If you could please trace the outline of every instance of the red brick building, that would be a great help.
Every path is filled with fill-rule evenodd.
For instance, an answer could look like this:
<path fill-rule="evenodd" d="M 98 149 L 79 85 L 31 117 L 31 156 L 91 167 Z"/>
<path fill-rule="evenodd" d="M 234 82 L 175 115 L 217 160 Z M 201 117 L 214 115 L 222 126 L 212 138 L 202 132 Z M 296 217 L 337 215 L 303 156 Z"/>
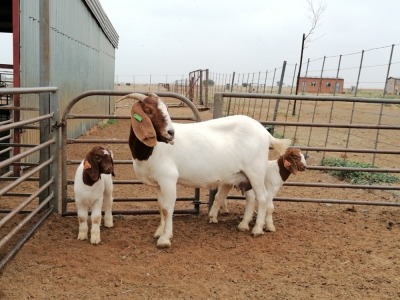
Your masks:
<path fill-rule="evenodd" d="M 331 78 L 325 77 L 327 78 L 313 77 L 300 77 L 299 84 L 299 93 L 308 93 L 333 94 L 335 91 L 335 94 L 339 94 L 343 93 L 344 79 L 340 78 Z"/>

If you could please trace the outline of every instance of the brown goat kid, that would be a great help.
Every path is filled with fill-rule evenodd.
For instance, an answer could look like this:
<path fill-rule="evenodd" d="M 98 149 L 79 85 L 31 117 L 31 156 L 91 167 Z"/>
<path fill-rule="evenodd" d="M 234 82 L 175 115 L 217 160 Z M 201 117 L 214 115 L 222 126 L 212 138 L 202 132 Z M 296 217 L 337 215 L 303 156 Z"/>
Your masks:
<path fill-rule="evenodd" d="M 297 175 L 296 174 L 305 170 L 307 165 L 305 158 L 300 149 L 294 148 L 289 148 L 276 160 L 272 160 L 268 161 L 267 172 L 265 179 L 265 186 L 268 192 L 268 198 L 272 201 L 273 197 L 277 194 L 281 187 L 291 174 Z M 226 201 L 226 197 L 233 186 L 242 190 L 242 192 L 246 197 L 246 204 L 244 216 L 242 222 L 238 225 L 239 230 L 244 231 L 249 230 L 249 223 L 252 219 L 256 199 L 250 183 L 245 174 L 239 173 L 236 178 L 237 184 L 227 185 L 221 186 L 216 194 L 214 203 L 209 213 L 210 223 L 218 223 L 217 217 L 219 209 L 222 207 L 221 211 L 224 213 L 228 212 Z M 275 231 L 275 227 L 266 229 L 270 231 Z M 267 215 L 266 218 L 273 217 Z M 272 219 L 268 221 L 272 223 Z"/>
<path fill-rule="evenodd" d="M 112 152 L 102 147 L 97 146 L 87 153 L 85 158 L 78 167 L 75 176 L 74 187 L 75 199 L 79 223 L 79 233 L 77 239 L 82 240 L 88 239 L 88 211 L 91 210 L 91 224 L 92 222 L 90 242 L 93 244 L 99 244 L 101 240 L 100 235 L 100 228 L 102 216 L 102 211 L 103 203 L 105 212 L 104 221 L 104 227 L 113 227 L 113 222 L 112 209 L 113 199 L 112 195 L 113 189 L 113 184 L 111 176 L 115 176 L 114 171 L 113 157 Z"/>

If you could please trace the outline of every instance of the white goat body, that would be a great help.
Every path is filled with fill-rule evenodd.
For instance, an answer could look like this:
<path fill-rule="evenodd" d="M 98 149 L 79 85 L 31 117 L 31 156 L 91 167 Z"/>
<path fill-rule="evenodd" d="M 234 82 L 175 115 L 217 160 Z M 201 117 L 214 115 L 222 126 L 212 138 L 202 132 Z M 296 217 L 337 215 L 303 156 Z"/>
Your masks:
<path fill-rule="evenodd" d="M 84 240 L 88 239 L 88 212 L 91 211 L 91 231 L 90 242 L 93 244 L 98 244 L 101 242 L 100 233 L 100 228 L 102 216 L 102 207 L 104 206 L 105 215 L 104 216 L 104 227 L 113 227 L 113 222 L 112 209 L 113 199 L 112 195 L 113 189 L 112 175 L 114 175 L 112 156 L 111 152 L 101 147 L 94 147 L 86 156 L 86 158 L 81 162 L 76 171 L 74 185 L 75 200 L 76 204 L 79 223 L 79 227 L 78 240 Z"/>
<path fill-rule="evenodd" d="M 290 144 L 290 140 L 274 138 L 259 122 L 249 117 L 238 115 L 196 123 L 186 124 L 172 123 L 162 101 L 154 93 L 147 97 L 135 94 L 124 96 L 141 100 L 132 107 L 132 124 L 129 143 L 133 158 L 133 166 L 138 179 L 147 184 L 157 188 L 161 219 L 160 224 L 154 236 L 158 238 L 157 247 L 170 247 L 173 233 L 172 217 L 176 199 L 176 184 L 198 188 L 215 188 L 236 173 L 243 172 L 250 182 L 257 199 L 260 218 L 256 222 L 252 232 L 255 236 L 263 234 L 264 216 L 272 213 L 273 208 L 272 203 L 267 203 L 267 195 L 262 174 L 266 174 L 269 147 L 273 147 L 282 154 Z M 154 126 L 154 133 L 144 138 L 139 126 L 143 127 Z M 140 155 L 147 146 L 148 156 Z M 158 119 L 154 117 L 156 108 L 160 111 Z M 158 143 L 150 140 L 156 136 Z M 173 139 L 173 145 L 169 144 Z"/>
<path fill-rule="evenodd" d="M 304 156 L 299 149 L 293 148 L 289 148 L 279 159 L 273 160 L 269 160 L 267 163 L 267 172 L 264 180 L 265 186 L 268 192 L 268 202 L 271 202 L 287 179 L 292 174 L 297 174 L 298 171 L 303 172 L 306 168 L 307 164 Z M 231 177 L 229 181 L 226 181 L 226 184 L 221 184 L 215 197 L 215 199 L 209 213 L 210 223 L 219 223 L 217 218 L 219 209 L 222 207 L 222 212 L 228 212 L 226 201 L 226 198 L 229 192 L 234 186 L 240 189 L 240 185 L 246 186 L 247 190 L 242 190 L 246 198 L 246 203 L 244 217 L 238 227 L 240 231 L 245 231 L 249 230 L 249 223 L 252 218 L 256 200 L 254 192 L 251 188 L 248 183 L 249 182 L 244 173 L 241 172 Z M 270 231 L 275 231 L 275 226 L 273 225 L 272 216 L 267 214 L 265 220 L 266 224 L 272 224 L 266 229 Z"/>
<path fill-rule="evenodd" d="M 164 175 L 169 174 L 177 179 L 177 183 L 188 187 L 212 189 L 217 187 L 225 180 L 229 180 L 229 177 L 238 172 L 250 169 L 250 166 L 259 165 L 258 159 L 266 162 L 268 155 L 268 150 L 270 146 L 284 151 L 288 146 L 289 140 L 280 140 L 275 138 L 258 122 L 246 116 L 238 115 L 201 122 L 188 124 L 173 123 L 175 131 L 174 145 L 162 143 L 157 144 L 148 160 L 144 161 L 134 160 L 134 169 L 139 179 L 149 185 L 158 186 Z"/>

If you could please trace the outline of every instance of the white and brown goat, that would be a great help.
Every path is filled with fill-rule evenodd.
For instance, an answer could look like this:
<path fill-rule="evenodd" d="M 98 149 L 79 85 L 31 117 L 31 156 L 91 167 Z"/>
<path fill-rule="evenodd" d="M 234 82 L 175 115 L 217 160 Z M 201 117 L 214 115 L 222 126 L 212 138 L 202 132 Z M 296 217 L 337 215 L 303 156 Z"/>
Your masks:
<path fill-rule="evenodd" d="M 113 157 L 112 152 L 100 146 L 96 146 L 90 151 L 86 155 L 85 159 L 81 162 L 76 171 L 74 185 L 75 200 L 76 204 L 79 223 L 79 231 L 77 239 L 82 240 L 88 239 L 88 211 L 91 210 L 91 231 L 90 242 L 93 244 L 99 244 L 101 240 L 100 235 L 100 228 L 102 217 L 102 207 L 104 206 L 105 215 L 104 216 L 104 227 L 113 227 L 113 220 L 112 211 L 113 197 L 112 198 L 113 187 L 112 176 L 115 176 L 114 171 Z"/>
<path fill-rule="evenodd" d="M 161 218 L 160 223 L 154 235 L 158 240 L 157 247 L 170 247 L 173 234 L 173 224 L 172 217 L 174 210 L 176 198 L 176 185 L 180 184 L 187 187 L 212 189 L 220 186 L 226 179 L 239 172 L 243 172 L 250 182 L 258 202 L 258 218 L 252 232 L 255 236 L 263 234 L 264 216 L 272 213 L 273 207 L 264 184 L 264 178 L 258 174 L 266 174 L 269 147 L 276 148 L 281 155 L 292 142 L 286 139 L 276 139 L 257 121 L 249 117 L 241 115 L 231 116 L 202 122 L 186 124 L 172 123 L 165 104 L 157 95 L 130 94 L 121 98 L 133 98 L 139 101 L 132 106 L 129 145 L 133 159 L 133 165 L 137 178 L 147 185 L 156 187 Z M 267 223 L 267 228 L 274 225 Z"/>
<path fill-rule="evenodd" d="M 300 149 L 294 148 L 289 148 L 277 160 L 268 160 L 267 171 L 264 182 L 268 193 L 268 201 L 272 202 L 272 201 L 284 183 L 289 177 L 292 174 L 296 175 L 299 171 L 301 172 L 305 170 L 307 165 L 305 158 Z M 240 172 L 228 184 L 222 185 L 219 188 L 212 206 L 209 213 L 210 223 L 218 223 L 217 217 L 220 207 L 222 212 L 226 213 L 228 212 L 226 198 L 229 192 L 232 188 L 234 186 L 242 191 L 246 198 L 246 203 L 244 217 L 238 227 L 240 231 L 245 231 L 249 230 L 249 223 L 252 218 L 255 205 L 255 195 L 250 183 L 244 173 Z M 273 224 L 272 215 L 266 214 L 266 224 Z M 275 231 L 275 226 L 270 226 L 266 229 L 270 231 Z"/>

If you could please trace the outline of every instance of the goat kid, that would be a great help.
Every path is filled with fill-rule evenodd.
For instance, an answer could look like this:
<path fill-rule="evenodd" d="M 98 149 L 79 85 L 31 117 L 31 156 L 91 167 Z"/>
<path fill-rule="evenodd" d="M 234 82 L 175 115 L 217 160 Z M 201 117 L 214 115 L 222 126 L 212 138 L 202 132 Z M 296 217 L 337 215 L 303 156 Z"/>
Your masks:
<path fill-rule="evenodd" d="M 91 210 L 91 231 L 90 242 L 93 244 L 98 244 L 101 242 L 100 233 L 100 228 L 102 216 L 102 211 L 103 203 L 105 212 L 104 219 L 104 227 L 113 227 L 113 220 L 112 211 L 113 197 L 112 198 L 113 187 L 112 176 L 115 176 L 114 171 L 113 157 L 112 152 L 102 147 L 97 146 L 87 153 L 85 159 L 81 162 L 76 171 L 74 185 L 75 200 L 76 204 L 79 223 L 79 227 L 78 240 L 84 240 L 88 239 L 88 211 Z"/>
<path fill-rule="evenodd" d="M 305 171 L 307 164 L 305 158 L 300 149 L 294 148 L 289 148 L 276 160 L 272 160 L 268 161 L 267 170 L 264 181 L 268 194 L 268 201 L 272 202 L 273 199 L 289 176 L 292 174 L 296 175 L 299 172 Z M 209 213 L 210 223 L 218 223 L 218 212 L 221 207 L 221 212 L 228 213 L 226 198 L 230 190 L 234 186 L 242 191 L 246 198 L 246 203 L 244 217 L 238 227 L 240 231 L 249 231 L 249 223 L 252 218 L 255 205 L 255 195 L 250 183 L 243 172 L 241 172 L 226 180 L 227 184 L 223 185 L 220 185 L 213 204 Z M 275 227 L 273 223 L 272 214 L 266 214 L 265 221 L 268 231 L 275 231 Z"/>
<path fill-rule="evenodd" d="M 266 213 L 273 209 L 272 202 L 267 202 L 267 193 L 264 183 L 264 178 L 258 174 L 266 174 L 269 146 L 275 147 L 281 155 L 291 144 L 290 140 L 274 138 L 258 121 L 246 116 L 231 116 L 202 122 L 187 124 L 172 123 L 164 102 L 156 94 L 151 94 L 147 97 L 141 94 L 130 94 L 121 98 L 133 98 L 139 101 L 132 106 L 129 145 L 132 154 L 134 170 L 138 179 L 147 185 L 156 187 L 160 212 L 160 223 L 154 235 L 157 239 L 157 247 L 170 247 L 173 234 L 173 224 L 172 217 L 176 200 L 176 185 L 180 184 L 184 186 L 196 188 L 217 188 L 225 178 L 242 171 L 250 182 L 258 202 L 259 216 L 252 231 L 255 236 L 263 234 L 264 217 Z"/>

